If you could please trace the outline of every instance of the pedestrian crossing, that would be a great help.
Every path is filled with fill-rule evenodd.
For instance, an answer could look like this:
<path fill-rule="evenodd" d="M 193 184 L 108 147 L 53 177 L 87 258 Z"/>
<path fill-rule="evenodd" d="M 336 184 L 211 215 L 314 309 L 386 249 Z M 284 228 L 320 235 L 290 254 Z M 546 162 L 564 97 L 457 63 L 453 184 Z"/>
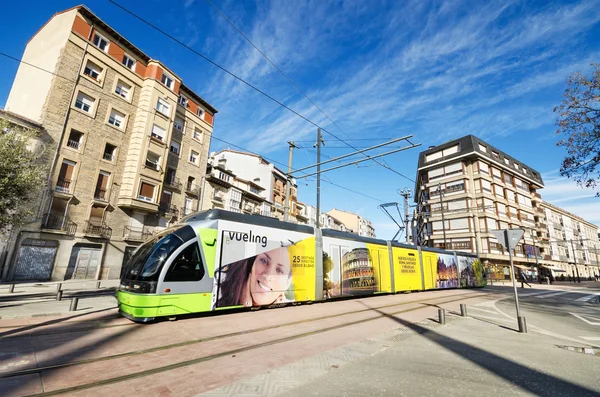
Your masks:
<path fill-rule="evenodd" d="M 590 302 L 599 296 L 600 296 L 600 292 L 596 292 L 590 293 L 586 291 L 564 290 L 543 290 L 545 291 L 528 292 L 522 293 L 518 293 L 519 298 L 527 298 L 531 297 L 535 300 L 539 300 L 558 297 L 565 300 L 569 301 L 582 302 Z"/>

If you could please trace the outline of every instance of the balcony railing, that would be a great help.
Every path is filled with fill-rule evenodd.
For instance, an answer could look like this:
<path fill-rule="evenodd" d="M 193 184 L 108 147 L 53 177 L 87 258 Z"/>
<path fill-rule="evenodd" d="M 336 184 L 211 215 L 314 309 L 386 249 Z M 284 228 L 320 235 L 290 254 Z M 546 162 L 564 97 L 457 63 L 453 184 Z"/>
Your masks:
<path fill-rule="evenodd" d="M 69 139 L 67 143 L 67 146 L 74 149 L 79 149 L 80 145 L 81 145 L 80 141 L 76 140 L 73 140 Z"/>
<path fill-rule="evenodd" d="M 219 195 L 214 195 L 212 199 L 213 200 L 219 202 L 223 202 L 223 197 Z"/>
<path fill-rule="evenodd" d="M 152 236 L 152 231 L 145 226 L 143 227 L 138 227 L 124 226 L 123 235 L 123 239 L 125 240 L 142 241 L 146 240 Z"/>
<path fill-rule="evenodd" d="M 70 186 L 71 180 L 64 179 L 60 177 L 57 181 L 55 188 L 56 191 L 66 193 L 70 193 Z"/>
<path fill-rule="evenodd" d="M 93 221 L 87 221 L 86 223 L 85 234 L 87 235 L 94 236 L 102 238 L 110 239 L 112 234 L 112 229 L 103 222 Z"/>
<path fill-rule="evenodd" d="M 147 159 L 145 162 L 145 167 L 148 168 L 152 169 L 156 171 L 160 171 L 160 166 L 158 162 L 155 162 L 151 160 Z"/>
<path fill-rule="evenodd" d="M 97 187 L 94 194 L 94 198 L 97 200 L 99 200 L 106 201 L 106 197 L 107 189 L 103 188 Z"/>
<path fill-rule="evenodd" d="M 114 155 L 111 153 L 105 152 L 103 155 L 103 159 L 109 161 L 111 161 L 111 163 L 114 159 Z"/>
<path fill-rule="evenodd" d="M 199 186 L 193 183 L 188 182 L 186 185 L 185 191 L 188 193 L 196 195 L 198 195 L 198 190 Z"/>
<path fill-rule="evenodd" d="M 179 179 L 179 178 L 174 177 L 176 178 L 167 179 L 165 180 L 164 185 L 166 188 L 173 189 L 179 191 L 182 189 L 182 184 Z"/>
<path fill-rule="evenodd" d="M 165 215 L 169 215 L 174 216 L 178 215 L 178 210 L 176 206 L 168 204 L 169 203 L 160 203 L 159 206 L 159 212 L 163 213 Z"/>
<path fill-rule="evenodd" d="M 68 235 L 72 236 L 75 235 L 77 228 L 77 224 L 71 221 L 69 217 L 62 214 L 54 213 L 45 214 L 43 219 L 44 219 L 42 226 L 45 229 L 55 230 L 64 232 Z"/>
<path fill-rule="evenodd" d="M 445 245 L 446 249 L 453 249 L 457 250 L 472 249 L 472 245 L 471 242 L 447 242 Z M 434 246 L 436 248 L 444 249 L 444 243 L 435 243 Z"/>

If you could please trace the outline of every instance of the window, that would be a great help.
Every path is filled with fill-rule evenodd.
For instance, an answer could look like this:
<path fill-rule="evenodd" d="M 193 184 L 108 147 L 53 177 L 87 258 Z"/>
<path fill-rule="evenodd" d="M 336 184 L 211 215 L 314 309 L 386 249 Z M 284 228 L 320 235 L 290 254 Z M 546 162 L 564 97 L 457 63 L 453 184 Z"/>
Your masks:
<path fill-rule="evenodd" d="M 170 144 L 170 152 L 175 153 L 173 154 L 179 155 L 180 153 L 180 143 L 172 140 Z"/>
<path fill-rule="evenodd" d="M 75 107 L 87 113 L 92 113 L 92 109 L 95 102 L 95 99 L 81 92 L 78 92 L 75 103 Z"/>
<path fill-rule="evenodd" d="M 193 242 L 180 253 L 175 259 L 171 265 L 165 277 L 164 282 L 200 281 L 204 277 L 205 273 L 203 264 L 197 243 Z"/>
<path fill-rule="evenodd" d="M 108 123 L 120 129 L 124 129 L 125 123 L 125 114 L 122 113 L 113 109 L 112 109 L 109 116 Z"/>
<path fill-rule="evenodd" d="M 75 130 L 71 130 L 67 143 L 67 146 L 74 149 L 78 150 L 81 146 L 83 138 L 83 133 L 80 132 Z"/>
<path fill-rule="evenodd" d="M 485 180 L 482 179 L 481 181 L 482 191 L 489 193 L 493 192 L 492 191 L 491 183 L 489 181 Z"/>
<path fill-rule="evenodd" d="M 432 161 L 441 158 L 458 152 L 459 150 L 458 151 L 459 145 L 455 145 L 453 146 L 433 153 L 426 156 L 426 162 Z"/>
<path fill-rule="evenodd" d="M 488 164 L 485 163 L 481 161 L 478 161 L 478 168 L 480 173 L 489 175 L 489 169 Z"/>
<path fill-rule="evenodd" d="M 135 70 L 136 61 L 130 56 L 126 54 L 124 54 L 122 62 L 127 68 L 133 71 Z"/>
<path fill-rule="evenodd" d="M 154 124 L 151 131 L 151 137 L 159 140 L 162 142 L 164 142 L 165 136 L 165 130 L 157 125 L 155 124 Z"/>
<path fill-rule="evenodd" d="M 479 150 L 483 152 L 487 152 L 487 147 L 484 145 L 480 143 L 479 146 Z"/>
<path fill-rule="evenodd" d="M 184 211 L 184 215 L 188 215 L 192 213 L 192 207 L 193 201 L 191 198 L 187 197 L 185 198 Z"/>
<path fill-rule="evenodd" d="M 511 164 L 510 163 L 509 159 L 505 157 L 504 160 L 505 164 L 507 165 Z"/>
<path fill-rule="evenodd" d="M 147 154 L 146 163 L 146 167 L 153 169 L 158 171 L 160 168 L 160 162 L 161 158 L 159 154 L 149 151 Z"/>
<path fill-rule="evenodd" d="M 138 199 L 145 201 L 152 202 L 154 201 L 154 194 L 155 186 L 145 182 L 141 182 L 140 191 L 138 197 Z"/>
<path fill-rule="evenodd" d="M 115 93 L 123 98 L 127 100 L 129 99 L 129 95 L 131 90 L 131 86 L 125 83 L 119 79 L 117 82 L 115 89 Z"/>
<path fill-rule="evenodd" d="M 513 164 L 514 168 L 518 170 L 519 168 L 519 164 L 515 162 Z"/>
<path fill-rule="evenodd" d="M 202 142 L 202 131 L 197 128 L 194 129 L 193 138 L 199 141 L 200 142 Z"/>
<path fill-rule="evenodd" d="M 100 171 L 97 181 L 96 188 L 94 194 L 94 198 L 100 200 L 107 200 L 108 198 L 107 192 L 109 179 L 110 177 L 110 173 L 102 171 Z"/>
<path fill-rule="evenodd" d="M 173 185 L 176 181 L 176 170 L 171 168 L 168 168 L 166 174 L 165 182 L 170 185 Z"/>
<path fill-rule="evenodd" d="M 527 174 L 528 172 L 528 171 L 524 166 L 522 169 L 523 173 Z"/>
<path fill-rule="evenodd" d="M 495 168 L 492 168 L 492 175 L 494 179 L 502 180 L 502 174 L 500 170 Z"/>
<path fill-rule="evenodd" d="M 183 131 L 184 127 L 184 120 L 178 117 L 176 117 L 174 123 L 174 128 L 180 131 Z"/>
<path fill-rule="evenodd" d="M 88 60 L 84 69 L 84 75 L 85 75 L 91 78 L 96 81 L 99 81 L 102 73 L 103 69 L 92 61 Z"/>
<path fill-rule="evenodd" d="M 156 110 L 168 117 L 170 116 L 170 106 L 167 102 L 167 101 L 161 98 L 159 98 L 156 105 Z"/>
<path fill-rule="evenodd" d="M 186 188 L 188 191 L 192 191 L 196 189 L 195 182 L 195 178 L 189 175 Z"/>
<path fill-rule="evenodd" d="M 161 82 L 166 86 L 171 89 L 173 89 L 174 85 L 174 78 L 170 76 L 163 72 L 162 79 L 161 77 Z"/>
<path fill-rule="evenodd" d="M 106 143 L 103 155 L 103 159 L 111 162 L 115 160 L 116 153 L 117 147 L 114 145 L 107 143 Z"/>
<path fill-rule="evenodd" d="M 70 184 L 72 180 L 74 169 L 77 163 L 66 160 L 63 160 L 56 185 L 56 190 L 67 193 L 71 192 L 71 188 Z"/>
<path fill-rule="evenodd" d="M 492 151 L 492 157 L 495 159 L 499 160 L 499 153 L 494 151 Z"/>
<path fill-rule="evenodd" d="M 93 39 L 93 44 L 100 49 L 106 52 L 108 52 L 109 41 L 105 38 L 96 32 Z"/>
<path fill-rule="evenodd" d="M 458 163 L 449 164 L 444 167 L 442 167 L 429 171 L 428 176 L 429 174 L 429 180 L 434 180 L 434 179 L 461 173 L 463 172 L 462 163 L 458 161 Z"/>
<path fill-rule="evenodd" d="M 185 96 L 180 94 L 180 95 L 178 99 L 178 103 L 183 106 L 187 108 L 188 106 L 188 100 Z"/>
<path fill-rule="evenodd" d="M 204 110 L 199 107 L 198 107 L 197 111 L 197 115 L 201 118 L 203 118 L 204 114 Z"/>
<path fill-rule="evenodd" d="M 190 156 L 189 161 L 197 165 L 198 165 L 199 157 L 199 153 L 196 152 L 192 150 L 190 154 Z"/>

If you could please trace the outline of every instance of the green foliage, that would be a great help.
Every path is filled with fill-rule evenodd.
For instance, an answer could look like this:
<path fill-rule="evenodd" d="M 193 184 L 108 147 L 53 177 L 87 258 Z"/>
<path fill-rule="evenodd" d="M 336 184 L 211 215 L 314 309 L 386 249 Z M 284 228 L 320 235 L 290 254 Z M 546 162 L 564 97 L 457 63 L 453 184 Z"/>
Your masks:
<path fill-rule="evenodd" d="M 332 260 L 326 252 L 323 252 L 323 288 L 325 291 L 329 291 L 332 287 L 332 283 L 329 279 L 329 274 L 328 274 L 333 268 L 333 262 Z"/>
<path fill-rule="evenodd" d="M 11 226 L 19 226 L 28 221 L 34 212 L 35 199 L 39 197 L 44 184 L 47 168 L 38 162 L 40 153 L 35 153 L 27 148 L 32 144 L 35 137 L 33 132 L 21 127 L 10 124 L 5 120 L 0 120 L 0 232 Z"/>
<path fill-rule="evenodd" d="M 556 145 L 566 147 L 567 155 L 562 162 L 560 171 L 561 175 L 574 179 L 578 185 L 588 188 L 595 188 L 600 182 L 600 64 L 592 64 L 593 71 L 590 79 L 578 72 L 572 75 L 568 80 L 563 100 L 554 110 L 559 115 L 556 123 L 558 127 L 557 134 L 566 134 L 567 138 L 559 141 Z M 596 196 L 600 196 L 600 192 L 596 192 Z"/>

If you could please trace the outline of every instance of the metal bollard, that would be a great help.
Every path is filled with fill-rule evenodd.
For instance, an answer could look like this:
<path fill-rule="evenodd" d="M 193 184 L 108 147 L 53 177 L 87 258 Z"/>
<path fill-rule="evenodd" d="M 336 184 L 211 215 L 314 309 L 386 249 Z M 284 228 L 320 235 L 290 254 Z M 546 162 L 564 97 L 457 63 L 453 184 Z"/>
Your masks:
<path fill-rule="evenodd" d="M 439 323 L 443 325 L 444 324 L 446 323 L 445 318 L 445 310 L 443 309 L 438 309 L 438 311 Z"/>
<path fill-rule="evenodd" d="M 77 309 L 78 302 L 79 298 L 77 297 L 72 297 L 70 306 L 69 311 L 76 311 Z"/>
<path fill-rule="evenodd" d="M 96 289 L 100 289 L 101 283 L 101 281 L 98 281 L 96 284 Z"/>
<path fill-rule="evenodd" d="M 519 332 L 522 333 L 527 333 L 527 330 L 526 321 L 525 317 L 519 316 L 518 319 Z"/>
<path fill-rule="evenodd" d="M 467 309 L 466 304 L 460 304 L 461 316 L 463 317 L 467 317 Z"/>
<path fill-rule="evenodd" d="M 61 301 L 62 299 L 63 292 L 64 291 L 60 290 L 57 292 L 56 299 L 57 301 Z"/>
<path fill-rule="evenodd" d="M 15 284 L 14 286 L 14 284 L 10 284 L 9 286 L 8 293 L 13 293 L 14 291 Z"/>

